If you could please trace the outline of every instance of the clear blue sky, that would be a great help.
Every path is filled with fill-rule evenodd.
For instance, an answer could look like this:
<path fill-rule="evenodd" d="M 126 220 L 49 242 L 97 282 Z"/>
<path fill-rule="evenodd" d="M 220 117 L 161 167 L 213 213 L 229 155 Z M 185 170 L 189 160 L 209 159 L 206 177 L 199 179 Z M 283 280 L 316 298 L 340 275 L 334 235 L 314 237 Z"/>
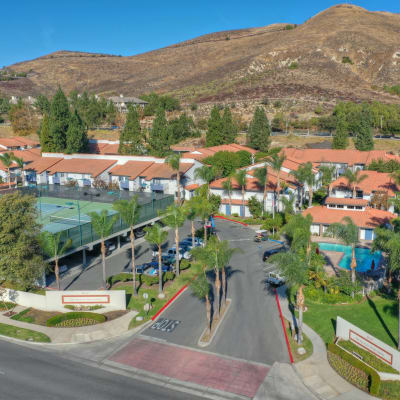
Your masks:
<path fill-rule="evenodd" d="M 3 0 L 0 8 L 1 20 L 0 67 L 41 56 L 57 50 L 72 50 L 127 55 L 133 55 L 166 46 L 204 34 L 223 30 L 262 26 L 280 22 L 287 22 L 300 24 L 318 12 L 338 3 L 333 1 L 299 0 L 276 1 L 258 0 L 214 0 L 186 1 L 107 0 L 70 0 L 66 1 L 48 0 L 20 0 L 16 2 Z M 381 10 L 400 13 L 400 0 L 365 0 L 352 3 L 372 11 Z"/>

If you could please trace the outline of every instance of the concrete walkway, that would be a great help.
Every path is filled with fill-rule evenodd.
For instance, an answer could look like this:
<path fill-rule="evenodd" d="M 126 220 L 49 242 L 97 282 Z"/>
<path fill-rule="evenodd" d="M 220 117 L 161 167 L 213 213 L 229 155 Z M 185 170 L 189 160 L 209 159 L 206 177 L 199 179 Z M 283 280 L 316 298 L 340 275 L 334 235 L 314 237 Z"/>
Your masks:
<path fill-rule="evenodd" d="M 131 311 L 126 314 L 113 320 L 99 324 L 84 327 L 72 328 L 62 328 L 48 327 L 40 325 L 13 320 L 1 314 L 0 315 L 0 323 L 6 324 L 35 331 L 41 332 L 47 335 L 51 340 L 51 344 L 71 344 L 84 343 L 99 340 L 108 339 L 119 336 L 128 330 L 130 321 L 139 313 L 135 311 Z"/>
<path fill-rule="evenodd" d="M 342 378 L 333 370 L 328 361 L 325 343 L 310 327 L 303 323 L 303 331 L 311 341 L 313 345 L 313 354 L 305 360 L 293 365 L 298 374 L 306 386 L 320 399 L 353 400 L 372 400 L 377 398 L 371 396 L 364 392 L 358 389 Z M 277 289 L 279 300 L 281 304 L 282 312 L 287 320 L 292 320 L 292 315 L 289 309 L 288 300 L 286 296 L 286 287 L 283 286 Z"/>

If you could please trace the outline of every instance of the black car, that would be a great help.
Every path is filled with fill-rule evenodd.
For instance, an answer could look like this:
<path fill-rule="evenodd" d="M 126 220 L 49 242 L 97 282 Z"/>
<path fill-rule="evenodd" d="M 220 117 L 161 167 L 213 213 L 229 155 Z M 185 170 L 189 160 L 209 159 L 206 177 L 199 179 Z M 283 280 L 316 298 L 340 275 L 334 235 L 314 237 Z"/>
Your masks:
<path fill-rule="evenodd" d="M 134 231 L 134 235 L 136 239 L 143 237 L 144 237 L 146 232 L 143 229 L 139 228 Z"/>
<path fill-rule="evenodd" d="M 263 257 L 263 261 L 266 261 L 271 255 L 275 254 L 284 250 L 284 248 L 282 247 L 278 248 L 276 248 L 270 249 L 265 251 Z"/>

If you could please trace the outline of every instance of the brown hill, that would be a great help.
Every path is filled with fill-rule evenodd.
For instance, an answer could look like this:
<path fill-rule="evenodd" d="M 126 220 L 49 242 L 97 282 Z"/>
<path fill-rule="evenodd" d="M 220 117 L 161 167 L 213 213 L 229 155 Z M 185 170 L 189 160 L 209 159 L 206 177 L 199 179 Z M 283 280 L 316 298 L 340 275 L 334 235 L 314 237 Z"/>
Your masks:
<path fill-rule="evenodd" d="M 96 54 L 62 51 L 11 66 L 16 72 L 28 72 L 28 77 L 6 82 L 0 82 L 0 91 L 10 94 L 33 95 L 40 93 L 53 93 L 59 84 L 67 91 L 78 89 L 108 95 L 114 94 L 137 95 L 152 91 L 175 93 L 185 100 L 198 102 L 255 99 L 265 97 L 293 97 L 319 100 L 346 99 L 369 100 L 374 99 L 391 102 L 400 102 L 400 98 L 385 93 L 381 90 L 384 85 L 400 84 L 400 15 L 383 12 L 370 12 L 362 8 L 350 5 L 338 5 L 321 12 L 303 24 L 291 30 L 285 29 L 286 23 L 264 27 L 214 33 L 168 47 L 135 56 L 122 57 Z M 344 58 L 352 62 L 343 64 Z"/>

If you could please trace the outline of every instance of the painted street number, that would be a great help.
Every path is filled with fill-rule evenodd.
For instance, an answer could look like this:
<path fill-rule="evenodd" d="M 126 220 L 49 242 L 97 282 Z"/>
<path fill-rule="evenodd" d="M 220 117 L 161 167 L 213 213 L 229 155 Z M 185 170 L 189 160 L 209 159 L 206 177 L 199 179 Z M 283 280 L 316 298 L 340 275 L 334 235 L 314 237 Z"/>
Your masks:
<path fill-rule="evenodd" d="M 171 320 L 163 318 L 160 318 L 158 321 L 151 326 L 151 329 L 153 329 L 165 332 L 172 332 L 181 322 L 182 321 L 175 320 Z"/>

